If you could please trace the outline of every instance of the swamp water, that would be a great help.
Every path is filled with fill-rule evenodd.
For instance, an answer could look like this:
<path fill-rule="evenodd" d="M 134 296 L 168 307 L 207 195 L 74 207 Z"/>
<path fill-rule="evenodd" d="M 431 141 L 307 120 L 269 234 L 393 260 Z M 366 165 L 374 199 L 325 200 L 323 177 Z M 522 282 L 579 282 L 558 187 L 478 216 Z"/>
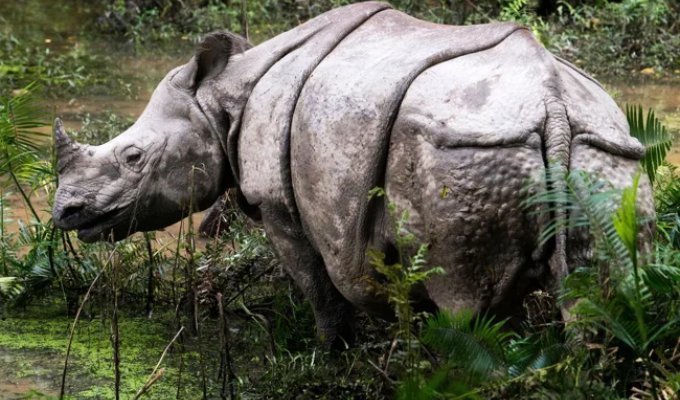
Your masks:
<path fill-rule="evenodd" d="M 108 57 L 113 61 L 109 68 L 122 71 L 141 86 L 135 99 L 119 95 L 72 96 L 43 101 L 44 107 L 52 113 L 63 118 L 68 128 L 78 130 L 85 115 L 89 114 L 92 119 L 101 118 L 110 113 L 134 119 L 141 113 L 155 84 L 174 66 L 184 63 L 191 56 L 192 46 L 188 41 L 175 44 L 169 56 L 157 51 L 137 50 L 131 45 L 110 43 L 111 38 L 102 37 L 94 38 L 83 36 L 80 26 L 98 12 L 82 1 L 69 1 L 66 7 L 49 0 L 30 0 L 19 6 L 4 2 L 0 3 L 0 14 L 8 24 L 0 34 L 11 34 L 24 38 L 36 38 L 54 51 L 68 51 L 80 46 L 102 57 Z M 49 398 L 58 394 L 68 333 L 70 318 L 50 316 L 31 308 L 26 313 L 10 316 L 4 321 L 0 321 L 0 399 Z M 67 381 L 68 392 L 78 397 L 109 398 L 111 394 L 111 354 L 108 326 L 100 321 L 80 322 L 71 362 L 72 368 Z M 123 364 L 124 378 L 128 380 L 128 393 L 143 383 L 155 361 L 173 335 L 173 330 L 157 322 L 134 320 L 121 328 L 126 360 Z M 619 104 L 641 104 L 646 109 L 653 108 L 664 124 L 675 134 L 680 133 L 680 84 L 664 84 L 653 81 L 630 84 L 617 82 L 606 86 Z M 26 219 L 26 210 L 17 194 L 7 198 L 15 220 Z M 680 166 L 680 146 L 676 145 L 669 156 L 671 162 Z M 35 194 L 36 201 L 44 216 L 48 217 L 46 201 Z M 176 237 L 179 225 L 168 228 L 168 235 Z M 155 334 L 142 340 L 135 336 L 143 332 Z M 16 224 L 9 223 L 7 233 L 16 232 Z M 159 395 L 171 393 L 161 388 Z M 194 224 L 200 222 L 200 215 L 195 217 Z"/>

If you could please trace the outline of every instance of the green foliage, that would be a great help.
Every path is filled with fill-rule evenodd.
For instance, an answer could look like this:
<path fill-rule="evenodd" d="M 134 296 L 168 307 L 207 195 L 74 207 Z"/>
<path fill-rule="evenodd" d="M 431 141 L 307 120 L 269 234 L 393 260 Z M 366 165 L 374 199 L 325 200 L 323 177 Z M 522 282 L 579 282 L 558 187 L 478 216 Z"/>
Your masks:
<path fill-rule="evenodd" d="M 416 236 L 407 229 L 409 214 L 407 210 L 399 212 L 395 203 L 388 201 L 387 206 L 389 215 L 394 226 L 394 238 L 397 255 L 397 261 L 391 264 L 387 263 L 385 253 L 374 249 L 368 249 L 367 254 L 370 263 L 378 272 L 384 276 L 385 281 L 376 285 L 377 289 L 384 294 L 388 302 L 393 305 L 398 322 L 395 336 L 401 338 L 405 345 L 406 371 L 409 375 L 415 372 L 417 355 L 417 348 L 413 344 L 414 339 L 411 325 L 421 317 L 415 314 L 412 305 L 411 295 L 415 286 L 422 283 L 432 275 L 444 273 L 440 267 L 429 268 L 426 261 L 428 245 L 420 244 L 413 255 L 412 250 L 416 244 Z M 385 191 L 381 188 L 374 188 L 369 191 L 369 199 L 381 197 L 387 197 Z"/>
<path fill-rule="evenodd" d="M 594 259 L 599 266 L 620 265 L 629 263 L 623 246 L 611 221 L 611 212 L 615 199 L 621 193 L 611 187 L 609 183 L 598 179 L 583 171 L 572 171 L 566 174 L 558 167 L 551 167 L 546 171 L 544 180 L 548 189 L 539 191 L 522 201 L 525 207 L 534 209 L 542 213 L 549 213 L 555 217 L 551 219 L 541 233 L 540 238 L 540 243 L 546 243 L 559 233 L 574 230 L 585 229 L 591 232 L 592 245 L 595 250 L 595 255 Z M 601 268 L 605 276 L 610 268 Z M 603 275 L 602 280 L 608 279 Z"/>
<path fill-rule="evenodd" d="M 631 135 L 639 140 L 645 146 L 646 152 L 644 157 L 641 163 L 651 182 L 654 183 L 657 169 L 661 165 L 672 145 L 672 138 L 670 134 L 657 118 L 651 108 L 647 113 L 646 119 L 644 118 L 642 105 L 634 106 L 626 105 L 626 115 L 630 128 Z"/>
<path fill-rule="evenodd" d="M 403 382 L 400 388 L 401 398 L 458 398 L 462 399 L 507 398 L 509 393 L 536 376 L 537 371 L 546 371 L 559 364 L 570 352 L 558 330 L 553 326 L 537 328 L 528 327 L 524 337 L 506 328 L 505 321 L 495 321 L 492 317 L 478 314 L 467 310 L 454 314 L 442 312 L 427 320 L 422 338 L 423 342 L 443 358 L 444 365 L 435 371 L 430 378 L 426 379 L 421 375 Z M 522 397 L 515 393 L 513 396 Z"/>
<path fill-rule="evenodd" d="M 32 94 L 37 85 L 31 84 L 12 97 L 0 97 L 0 175 L 8 176 L 15 190 L 19 191 L 29 207 L 31 206 L 28 195 L 22 191 L 24 185 L 36 188 L 50 181 L 51 175 L 50 163 L 43 161 L 48 157 L 45 157 L 44 145 L 47 140 L 47 135 L 38 129 L 46 125 L 43 112 L 36 105 L 36 101 Z M 37 214 L 33 211 L 34 217 L 38 219 Z"/>
<path fill-rule="evenodd" d="M 394 7 L 415 17 L 434 22 L 460 25 L 496 21 L 514 21 L 529 28 L 540 42 L 559 55 L 594 73 L 611 75 L 630 76 L 630 71 L 652 68 L 651 73 L 670 75 L 677 68 L 680 51 L 680 27 L 675 17 L 680 12 L 679 3 L 667 0 L 646 0 L 602 1 L 562 0 L 550 9 L 543 10 L 543 5 L 553 3 L 535 0 L 489 0 L 474 2 L 396 0 L 391 2 Z M 249 0 L 245 1 L 189 0 L 180 2 L 169 0 L 135 0 L 121 3 L 117 0 L 101 0 L 99 10 L 90 17 L 90 23 L 85 23 L 89 32 L 111 34 L 133 44 L 137 50 L 149 51 L 166 42 L 166 52 L 180 48 L 190 51 L 190 44 L 207 32 L 224 29 L 239 33 L 244 33 L 243 16 L 247 19 L 251 41 L 258 43 L 296 26 L 330 9 L 358 2 L 358 0 Z M 63 91 L 97 91 L 107 83 L 98 81 L 98 75 L 88 68 L 78 70 L 78 66 L 99 64 L 102 60 L 89 60 L 80 55 L 75 55 L 81 60 L 77 64 L 67 58 L 60 63 L 47 62 L 54 71 L 61 65 L 69 66 L 58 73 L 42 74 L 48 82 L 44 84 L 51 91 L 50 79 L 56 79 L 55 85 Z M 21 75 L 25 65 L 34 64 L 19 62 L 7 62 L 0 66 L 7 74 Z M 117 91 L 126 90 L 119 81 L 108 83 L 110 89 Z M 40 57 L 44 46 L 36 45 Z M 245 15 L 240 9 L 245 2 Z M 87 46 L 81 46 L 82 50 L 87 53 Z"/>
<path fill-rule="evenodd" d="M 657 170 L 655 181 L 655 199 L 657 214 L 657 228 L 662 237 L 664 242 L 668 243 L 675 249 L 680 249 L 680 178 L 677 174 L 677 167 L 669 164 L 665 164 Z"/>
<path fill-rule="evenodd" d="M 529 7 L 529 0 L 506 0 L 502 6 L 500 12 L 499 19 L 503 21 L 513 21 L 530 29 L 536 38 L 545 46 L 549 46 L 550 37 L 548 33 L 549 28 L 546 22 L 540 17 L 535 14 Z"/>
<path fill-rule="evenodd" d="M 158 42 L 194 39 L 198 36 L 216 30 L 229 29 L 237 32 L 241 30 L 238 22 L 239 7 L 235 6 L 228 7 L 224 2 L 212 1 L 202 3 L 195 1 L 188 1 L 189 4 L 182 4 L 168 0 L 162 0 L 151 2 L 140 2 L 139 7 L 132 2 L 127 6 L 117 1 L 107 2 L 106 10 L 100 18 L 100 23 L 95 27 L 96 31 L 118 35 L 122 35 L 137 46 Z"/>
<path fill-rule="evenodd" d="M 498 370 L 502 368 L 506 362 L 505 348 L 514 334 L 503 330 L 505 321 L 495 322 L 490 317 L 476 316 L 473 312 L 466 310 L 454 315 L 444 312 L 438 313 L 435 317 L 428 319 L 423 338 L 424 343 L 432 346 L 447 357 L 451 365 L 466 370 L 466 377 L 478 384 L 484 379 L 488 379 Z"/>
<path fill-rule="evenodd" d="M 11 151 L 15 153 L 32 152 L 38 152 L 41 143 L 46 136 L 44 133 L 36 131 L 36 129 L 46 125 L 43 119 L 43 113 L 35 104 L 35 99 L 32 92 L 36 89 L 36 84 L 31 84 L 26 87 L 18 91 L 16 95 L 11 97 L 3 97 L 0 102 L 0 139 L 3 150 Z"/>
<path fill-rule="evenodd" d="M 529 204 L 556 204 L 547 208 L 555 210 L 561 207 L 567 210 L 576 223 L 553 222 L 548 228 L 550 237 L 563 229 L 589 228 L 593 242 L 594 252 L 591 265 L 584 265 L 569 276 L 564 284 L 563 299 L 577 302 L 571 310 L 577 319 L 567 326 L 568 331 L 591 340 L 593 345 L 615 349 L 616 357 L 612 361 L 609 354 L 601 354 L 598 358 L 571 350 L 592 368 L 593 362 L 606 362 L 610 369 L 602 379 L 613 379 L 620 383 L 615 389 L 623 395 L 631 385 L 650 388 L 650 396 L 659 398 L 659 382 L 669 382 L 673 368 L 668 363 L 666 353 L 680 334 L 680 320 L 677 313 L 680 290 L 680 277 L 675 250 L 659 242 L 654 255 L 640 254 L 640 249 L 649 249 L 648 245 L 640 242 L 643 222 L 637 214 L 637 195 L 639 175 L 634 179 L 631 187 L 625 189 L 619 194 L 581 172 L 573 172 L 564 178 L 567 182 L 567 192 L 559 194 L 556 188 L 529 199 Z M 642 360 L 641 368 L 631 368 L 637 360 Z M 548 187 L 555 187 L 550 180 L 556 176 L 548 176 Z M 605 334 L 593 336 L 597 331 Z"/>
<path fill-rule="evenodd" d="M 0 96 L 8 96 L 11 89 L 26 86 L 32 82 L 38 82 L 51 97 L 62 97 L 78 94 L 115 94 L 130 96 L 132 92 L 131 84 L 127 83 L 116 69 L 109 68 L 115 61 L 105 55 L 97 55 L 84 43 L 63 51 L 52 50 L 43 43 L 37 44 L 17 37 L 13 35 L 0 35 L 0 92 Z"/>
<path fill-rule="evenodd" d="M 81 143 L 86 143 L 92 145 L 99 145 L 109 141 L 123 132 L 131 126 L 134 121 L 130 118 L 125 118 L 111 112 L 107 112 L 102 115 L 95 116 L 88 114 L 84 115 L 81 127 L 78 131 L 73 132 L 69 132 L 69 136 Z"/>
<path fill-rule="evenodd" d="M 20 286 L 17 277 L 0 277 L 0 296 L 7 296 L 9 297 L 17 295 L 20 290 Z"/>
<path fill-rule="evenodd" d="M 680 5 L 676 2 L 664 0 L 625 0 L 617 2 L 612 1 L 592 2 L 561 1 L 551 23 L 551 39 L 549 48 L 592 73 L 613 75 L 630 76 L 631 69 L 636 72 L 646 68 L 653 68 L 652 73 L 671 73 L 677 66 L 680 61 L 680 25 L 676 23 Z"/>
<path fill-rule="evenodd" d="M 656 363 L 664 364 L 664 352 L 680 335 L 680 316 L 676 313 L 680 292 L 680 269 L 677 264 L 662 264 L 658 263 L 640 264 L 638 233 L 639 218 L 636 214 L 638 176 L 632 186 L 624 190 L 620 206 L 614 215 L 612 222 L 626 250 L 629 261 L 627 268 L 617 275 L 611 274 L 612 293 L 589 295 L 579 301 L 573 311 L 581 320 L 579 324 L 595 324 L 608 333 L 607 341 L 611 340 L 619 349 L 622 365 L 631 365 L 638 359 L 643 360 L 645 376 L 628 376 L 634 372 L 628 371 L 621 375 L 622 382 L 649 380 L 652 398 L 659 398 L 657 378 L 662 381 L 669 378 L 666 369 L 657 367 Z"/>

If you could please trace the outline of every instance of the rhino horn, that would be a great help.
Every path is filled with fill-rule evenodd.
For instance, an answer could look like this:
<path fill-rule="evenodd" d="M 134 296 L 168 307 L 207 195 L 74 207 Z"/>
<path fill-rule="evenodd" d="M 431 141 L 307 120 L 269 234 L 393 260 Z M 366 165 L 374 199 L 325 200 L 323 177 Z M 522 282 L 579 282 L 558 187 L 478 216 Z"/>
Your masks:
<path fill-rule="evenodd" d="M 71 139 L 66 133 L 64 129 L 63 124 L 60 118 L 56 118 L 54 122 L 54 140 L 58 164 L 57 165 L 58 171 L 60 172 L 81 152 L 81 145 Z"/>

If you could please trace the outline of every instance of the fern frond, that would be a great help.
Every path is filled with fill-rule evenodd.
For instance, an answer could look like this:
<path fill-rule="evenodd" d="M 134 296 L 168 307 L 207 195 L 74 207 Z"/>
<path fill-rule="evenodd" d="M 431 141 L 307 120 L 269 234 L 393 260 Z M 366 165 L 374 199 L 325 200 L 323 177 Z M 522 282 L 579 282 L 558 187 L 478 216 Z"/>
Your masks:
<path fill-rule="evenodd" d="M 626 105 L 626 115 L 630 128 L 631 135 L 639 140 L 645 147 L 646 151 L 641 163 L 651 182 L 655 181 L 657 168 L 661 165 L 672 145 L 672 138 L 665 126 L 656 117 L 652 109 L 650 108 L 645 119 L 643 113 L 643 109 L 641 105 L 636 106 Z"/>
<path fill-rule="evenodd" d="M 560 232 L 579 229 L 588 229 L 591 233 L 597 257 L 610 263 L 614 263 L 623 268 L 630 266 L 630 257 L 612 222 L 611 214 L 614 209 L 620 194 L 620 190 L 613 189 L 609 183 L 595 178 L 585 171 L 574 170 L 566 174 L 560 168 L 550 167 L 545 174 L 545 190 L 540 190 L 523 201 L 523 206 L 527 208 L 534 208 L 540 213 L 550 212 L 554 216 L 543 229 L 539 237 L 540 243 L 545 243 Z"/>
<path fill-rule="evenodd" d="M 492 372 L 503 369 L 505 362 L 505 345 L 515 334 L 502 331 L 503 322 L 495 322 L 488 316 L 476 316 L 472 311 L 466 310 L 455 314 L 451 314 L 447 312 L 441 312 L 427 321 L 423 341 L 437 350 L 449 356 L 449 360 L 456 366 L 469 372 L 470 377 L 479 377 L 489 376 Z"/>
<path fill-rule="evenodd" d="M 623 190 L 621 201 L 621 205 L 613 216 L 613 225 L 619 238 L 628 251 L 629 255 L 633 261 L 634 266 L 637 264 L 637 253 L 638 223 L 636 208 L 637 200 L 637 191 L 640 177 L 638 173 L 634 178 L 632 186 Z"/>
<path fill-rule="evenodd" d="M 638 354 L 640 350 L 640 336 L 635 327 L 635 321 L 631 318 L 620 318 L 620 313 L 614 313 L 600 305 L 596 304 L 588 299 L 583 299 L 577 305 L 574 310 L 575 313 L 592 321 L 603 329 L 608 330 L 615 337 Z"/>
<path fill-rule="evenodd" d="M 536 370 L 548 367 L 557 363 L 569 352 L 569 347 L 565 345 L 564 340 L 557 329 L 550 328 L 534 333 L 520 339 L 512 340 L 508 346 L 507 354 L 508 374 L 511 376 L 516 377 L 530 370 Z"/>
<path fill-rule="evenodd" d="M 640 273 L 642 281 L 657 295 L 668 294 L 675 292 L 680 292 L 680 268 L 677 263 L 669 263 L 667 264 L 650 264 L 641 269 Z"/>

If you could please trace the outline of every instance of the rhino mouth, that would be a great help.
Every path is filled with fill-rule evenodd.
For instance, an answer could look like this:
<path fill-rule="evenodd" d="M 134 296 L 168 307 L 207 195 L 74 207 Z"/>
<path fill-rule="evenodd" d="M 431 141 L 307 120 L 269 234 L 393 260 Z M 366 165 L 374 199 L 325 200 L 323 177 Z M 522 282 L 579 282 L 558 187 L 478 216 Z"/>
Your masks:
<path fill-rule="evenodd" d="M 134 232 L 125 222 L 129 220 L 127 217 L 127 207 L 120 207 L 98 215 L 91 219 L 79 223 L 71 228 L 77 230 L 78 238 L 84 242 L 91 243 L 100 240 L 111 240 L 116 241 L 128 236 L 128 232 Z"/>

